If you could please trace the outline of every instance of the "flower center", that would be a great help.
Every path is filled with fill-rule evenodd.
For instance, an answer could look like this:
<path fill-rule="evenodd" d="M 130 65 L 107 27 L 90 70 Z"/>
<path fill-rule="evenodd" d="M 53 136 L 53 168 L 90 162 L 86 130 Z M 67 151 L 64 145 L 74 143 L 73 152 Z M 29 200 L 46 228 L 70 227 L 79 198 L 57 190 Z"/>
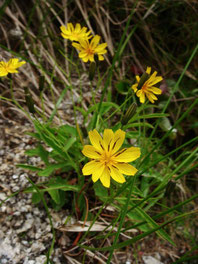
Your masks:
<path fill-rule="evenodd" d="M 94 49 L 93 51 L 90 47 L 86 49 L 86 53 L 91 56 L 92 55 L 94 54 Z"/>
<path fill-rule="evenodd" d="M 114 161 L 110 152 L 104 151 L 102 155 L 101 156 L 100 162 L 106 166 L 114 164 Z"/>
<path fill-rule="evenodd" d="M 147 91 L 148 86 L 147 82 L 145 82 L 141 89 L 141 90 L 146 91 Z"/>

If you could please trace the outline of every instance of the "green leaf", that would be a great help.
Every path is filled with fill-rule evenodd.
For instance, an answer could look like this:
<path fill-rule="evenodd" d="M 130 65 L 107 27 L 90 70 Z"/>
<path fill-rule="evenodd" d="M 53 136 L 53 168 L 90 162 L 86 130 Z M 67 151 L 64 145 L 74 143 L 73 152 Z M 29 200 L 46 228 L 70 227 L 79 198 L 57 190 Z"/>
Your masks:
<path fill-rule="evenodd" d="M 67 134 L 75 136 L 74 135 L 76 136 L 77 134 L 76 128 L 72 126 L 68 125 L 62 125 L 64 126 L 60 126 L 58 131 L 64 135 Z"/>
<path fill-rule="evenodd" d="M 39 122 L 35 121 L 34 120 L 34 124 L 41 137 L 41 138 L 46 144 L 52 148 L 60 155 L 64 158 L 67 158 L 66 153 L 62 150 L 62 146 L 59 145 L 61 144 L 57 141 L 57 137 L 53 134 L 53 130 L 47 127 L 41 125 Z"/>
<path fill-rule="evenodd" d="M 125 95 L 128 93 L 129 89 L 129 83 L 126 81 L 122 81 L 124 80 L 120 81 L 117 83 L 115 85 L 116 88 L 119 93 Z"/>
<path fill-rule="evenodd" d="M 153 129 L 154 127 L 152 125 L 146 122 L 144 123 L 132 123 L 125 125 L 125 128 L 138 127 L 145 127 L 143 126 Z"/>
<path fill-rule="evenodd" d="M 52 122 L 53 119 L 56 113 L 58 108 L 62 101 L 69 87 L 70 86 L 66 86 L 66 88 L 62 91 L 60 96 L 55 106 L 54 105 L 54 109 L 50 117 L 49 116 L 49 121 L 47 122 Z"/>
<path fill-rule="evenodd" d="M 35 166 L 22 164 L 17 164 L 16 166 L 21 168 L 26 169 L 33 171 L 42 171 L 42 169 Z"/>
<path fill-rule="evenodd" d="M 154 113 L 152 114 L 148 114 L 136 116 L 136 119 L 140 119 L 155 118 L 160 118 L 164 117 L 169 116 L 169 114 L 159 113 Z M 134 118 L 130 119 L 133 120 L 133 119 Z M 135 116 L 134 117 L 135 119 Z"/>
<path fill-rule="evenodd" d="M 24 133 L 40 141 L 41 139 L 40 135 L 37 133 L 28 132 Z"/>
<path fill-rule="evenodd" d="M 144 210 L 139 207 L 136 207 L 135 210 L 137 212 L 141 215 L 151 228 L 158 228 L 159 226 Z M 159 230 L 155 232 L 161 237 L 170 243 L 174 246 L 175 246 L 175 244 L 170 237 L 163 229 L 159 229 Z"/>
<path fill-rule="evenodd" d="M 38 204 L 41 200 L 41 195 L 38 193 L 36 192 L 32 194 L 32 203 L 34 204 Z"/>
<path fill-rule="evenodd" d="M 41 159 L 42 160 L 46 163 L 44 164 L 49 164 L 48 159 L 49 152 L 44 149 L 42 145 L 39 144 L 35 149 L 32 149 L 25 151 L 25 155 L 26 154 L 29 156 L 39 156 Z"/>
<path fill-rule="evenodd" d="M 93 188 L 94 186 L 95 195 L 99 197 L 102 201 L 106 201 L 106 200 L 108 197 L 108 193 L 107 188 L 104 187 L 101 183 L 102 182 L 96 181 L 98 182 L 94 183 Z"/>
<path fill-rule="evenodd" d="M 61 200 L 60 199 L 59 190 L 55 189 L 53 190 L 48 190 L 48 192 L 53 200 L 54 200 L 56 204 L 60 204 Z"/>
<path fill-rule="evenodd" d="M 79 192 L 80 190 L 80 186 L 76 185 L 69 185 L 64 179 L 64 183 L 60 183 L 46 184 L 46 182 L 38 184 L 39 185 L 35 185 L 39 188 L 40 193 L 53 190 L 57 190 L 70 191 Z M 36 191 L 34 187 L 29 187 L 24 190 L 24 193 L 35 193 Z"/>
<path fill-rule="evenodd" d="M 46 177 L 51 175 L 53 172 L 53 171 L 58 169 L 63 168 L 66 166 L 66 163 L 59 163 L 57 164 L 53 164 L 48 166 L 43 170 L 38 173 L 38 176 L 42 176 Z"/>
<path fill-rule="evenodd" d="M 71 148 L 70 147 L 74 144 L 75 141 L 76 143 L 76 138 L 75 137 L 71 137 L 71 138 L 67 140 L 67 142 L 64 147 L 64 150 L 67 151 Z"/>

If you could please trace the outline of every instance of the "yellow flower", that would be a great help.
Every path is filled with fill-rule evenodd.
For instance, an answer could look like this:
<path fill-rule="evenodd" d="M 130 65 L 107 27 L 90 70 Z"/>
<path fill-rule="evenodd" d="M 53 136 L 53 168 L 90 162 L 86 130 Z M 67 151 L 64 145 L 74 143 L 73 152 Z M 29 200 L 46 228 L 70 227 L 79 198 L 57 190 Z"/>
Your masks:
<path fill-rule="evenodd" d="M 78 22 L 75 27 L 75 29 L 72 23 L 67 23 L 66 28 L 65 26 L 61 26 L 60 28 L 62 32 L 61 33 L 62 37 L 66 39 L 68 39 L 72 41 L 78 41 L 82 39 L 87 40 L 93 36 L 89 36 L 91 33 L 91 31 L 87 32 L 87 28 L 86 27 L 82 27 L 81 29 L 81 25 Z"/>
<path fill-rule="evenodd" d="M 18 73 L 18 71 L 16 69 L 20 67 L 27 62 L 23 61 L 19 62 L 20 61 L 16 58 L 12 58 L 14 59 L 10 59 L 8 62 L 0 61 L 0 77 L 5 76 L 9 73 Z"/>
<path fill-rule="evenodd" d="M 104 58 L 102 55 L 106 53 L 107 51 L 105 48 L 107 47 L 107 43 L 98 44 L 100 40 L 100 36 L 96 35 L 89 43 L 89 40 L 79 40 L 79 43 L 72 43 L 72 44 L 76 49 L 80 51 L 79 54 L 79 58 L 80 58 L 85 62 L 91 61 L 92 63 L 94 60 L 94 54 L 97 54 L 100 61 L 104 60 Z"/>
<path fill-rule="evenodd" d="M 85 145 L 82 152 L 85 156 L 92 159 L 82 168 L 83 175 L 92 175 L 93 182 L 95 182 L 99 179 L 104 186 L 108 188 L 110 187 L 110 176 L 116 181 L 120 183 L 126 182 L 123 174 L 128 175 L 134 175 L 138 169 L 127 163 L 135 160 L 140 157 L 140 149 L 136 147 L 124 148 L 119 150 L 123 143 L 125 138 L 125 132 L 120 129 L 114 133 L 111 129 L 105 129 L 104 131 L 103 140 L 95 128 L 94 130 L 89 132 L 89 138 L 92 145 Z"/>
<path fill-rule="evenodd" d="M 150 75 L 151 71 L 151 67 L 147 67 L 146 73 L 144 73 L 141 77 L 141 79 L 137 74 L 136 79 L 137 83 L 131 86 L 131 87 L 139 98 L 141 103 L 144 103 L 145 101 L 145 95 L 151 103 L 155 103 L 153 102 L 158 99 L 155 95 L 156 94 L 158 95 L 162 93 L 162 91 L 158 88 L 153 86 L 164 79 L 160 76 L 156 76 L 157 74 L 156 70 L 152 75 Z"/>

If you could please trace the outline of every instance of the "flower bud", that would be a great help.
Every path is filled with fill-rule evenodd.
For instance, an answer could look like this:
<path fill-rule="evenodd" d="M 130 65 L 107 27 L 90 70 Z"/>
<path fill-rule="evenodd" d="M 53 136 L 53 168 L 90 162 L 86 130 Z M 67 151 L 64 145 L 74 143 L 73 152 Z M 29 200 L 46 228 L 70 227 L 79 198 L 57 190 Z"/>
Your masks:
<path fill-rule="evenodd" d="M 137 87 L 138 90 L 141 89 L 144 84 L 149 78 L 150 77 L 148 73 L 147 75 L 146 71 L 141 77 Z"/>
<path fill-rule="evenodd" d="M 29 93 L 29 89 L 26 87 L 24 87 L 25 93 L 25 98 L 26 104 L 30 113 L 34 114 L 35 112 L 34 105 L 34 101 L 31 94 Z"/>
<path fill-rule="evenodd" d="M 96 63 L 95 62 L 91 62 L 89 69 L 89 80 L 92 81 L 94 77 L 96 68 Z"/>
<path fill-rule="evenodd" d="M 132 103 L 121 120 L 122 125 L 126 125 L 128 122 L 134 115 L 136 113 L 137 105 L 136 103 Z"/>

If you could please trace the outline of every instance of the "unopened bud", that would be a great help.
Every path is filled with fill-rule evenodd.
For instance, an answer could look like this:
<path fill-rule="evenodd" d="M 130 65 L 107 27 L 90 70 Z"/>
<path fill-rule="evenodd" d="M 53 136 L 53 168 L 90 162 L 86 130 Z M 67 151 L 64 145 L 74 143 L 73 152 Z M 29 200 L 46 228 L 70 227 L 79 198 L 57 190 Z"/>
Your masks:
<path fill-rule="evenodd" d="M 144 84 L 149 78 L 150 76 L 145 72 L 141 77 L 137 87 L 138 90 L 141 89 Z"/>
<path fill-rule="evenodd" d="M 26 104 L 28 108 L 30 113 L 34 114 L 35 112 L 34 106 L 34 102 L 32 96 L 29 92 L 29 89 L 26 87 L 24 88 L 25 92 L 25 98 Z"/>
<path fill-rule="evenodd" d="M 137 105 L 136 103 L 132 103 L 126 112 L 121 121 L 122 125 L 126 125 L 129 121 L 134 115 L 136 113 Z"/>
<path fill-rule="evenodd" d="M 45 76 L 44 78 L 44 76 L 40 76 L 39 81 L 39 90 L 41 93 L 44 89 Z"/>
<path fill-rule="evenodd" d="M 76 124 L 76 129 L 79 136 L 80 140 L 82 144 L 83 146 L 84 144 L 84 143 L 82 135 L 81 130 L 77 122 Z"/>
<path fill-rule="evenodd" d="M 92 81 L 94 77 L 96 68 L 96 63 L 95 62 L 91 62 L 89 69 L 89 80 Z"/>

